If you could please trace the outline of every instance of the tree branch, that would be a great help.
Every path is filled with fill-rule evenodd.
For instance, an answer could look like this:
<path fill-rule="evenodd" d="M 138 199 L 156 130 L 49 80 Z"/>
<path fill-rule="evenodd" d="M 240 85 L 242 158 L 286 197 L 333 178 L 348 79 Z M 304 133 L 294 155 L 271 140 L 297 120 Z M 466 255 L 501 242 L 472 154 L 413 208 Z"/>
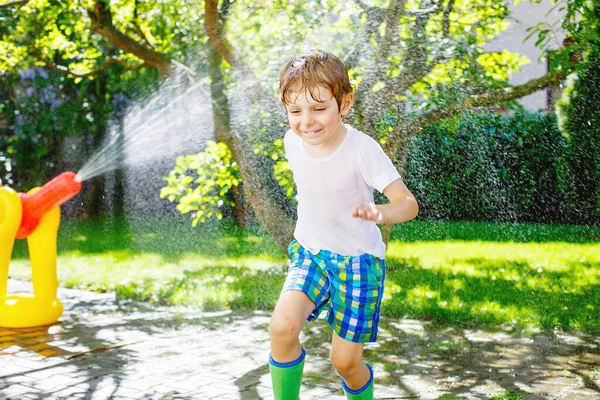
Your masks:
<path fill-rule="evenodd" d="M 381 39 L 374 64 L 373 71 L 369 78 L 363 84 L 363 91 L 368 103 L 372 96 L 371 94 L 375 85 L 379 82 L 386 82 L 386 71 L 389 64 L 388 59 L 391 53 L 393 47 L 397 42 L 399 38 L 399 33 L 400 15 L 405 6 L 407 0 L 392 0 L 389 6 L 385 12 L 385 17 L 386 27 L 385 36 Z"/>
<path fill-rule="evenodd" d="M 171 60 L 164 54 L 142 45 L 130 37 L 121 32 L 114 27 L 112 21 L 112 16 L 109 6 L 103 0 L 97 0 L 93 9 L 88 9 L 88 15 L 92 22 L 92 29 L 96 32 L 103 36 L 110 42 L 118 47 L 127 53 L 130 53 L 143 60 L 147 64 L 159 70 L 160 73 L 164 75 L 171 69 Z"/>
<path fill-rule="evenodd" d="M 222 27 L 224 27 L 225 20 L 226 21 L 230 11 L 231 7 L 231 5 L 236 1 L 234 0 L 224 0 L 221 4 L 221 6 L 219 12 L 220 18 L 223 23 Z"/>
<path fill-rule="evenodd" d="M 383 22 L 385 11 L 384 9 L 378 7 L 370 6 L 359 0 L 354 0 L 354 1 L 362 11 L 364 13 L 367 15 L 367 25 L 370 19 L 372 22 L 376 21 L 380 23 Z"/>
<path fill-rule="evenodd" d="M 134 5 L 133 16 L 131 24 L 132 24 L 134 28 L 136 33 L 145 41 L 145 43 L 153 49 L 155 48 L 153 44 L 149 41 L 147 37 L 141 28 L 141 27 L 138 21 L 138 8 L 139 0 L 135 0 Z"/>
<path fill-rule="evenodd" d="M 436 12 L 436 8 L 430 8 L 428 9 L 408 10 L 404 10 L 401 15 L 404 16 L 412 16 L 421 17 L 431 15 L 435 13 Z"/>
<path fill-rule="evenodd" d="M 444 13 L 442 19 L 442 34 L 443 38 L 448 38 L 449 36 L 450 24 L 450 14 L 453 10 L 455 4 L 455 0 L 449 0 L 449 2 L 447 6 L 444 11 Z"/>
<path fill-rule="evenodd" d="M 31 0 L 11 0 L 13 1 L 9 1 L 1 3 L 0 4 L 0 9 L 10 8 L 13 7 L 18 6 L 22 6 L 29 2 Z"/>
<path fill-rule="evenodd" d="M 412 136 L 420 133 L 428 126 L 439 121 L 455 115 L 460 112 L 469 109 L 501 103 L 520 98 L 536 92 L 556 85 L 567 76 L 567 71 L 562 71 L 557 73 L 549 73 L 539 78 L 533 79 L 522 85 L 507 88 L 500 92 L 491 93 L 479 96 L 470 96 L 444 109 L 433 111 L 422 116 L 404 126 L 403 130 L 405 134 Z"/>
<path fill-rule="evenodd" d="M 223 38 L 219 22 L 218 0 L 205 0 L 205 30 L 212 44 L 225 60 L 231 65 L 233 62 L 232 50 L 231 46 L 226 39 Z"/>
<path fill-rule="evenodd" d="M 365 12 L 367 12 L 373 8 L 375 8 L 370 6 L 369 6 L 362 1 L 360 0 L 354 0 L 355 3 Z"/>
<path fill-rule="evenodd" d="M 343 59 L 344 64 L 350 69 L 355 67 L 362 58 L 366 57 L 369 52 L 369 42 L 372 36 L 376 34 L 377 40 L 381 40 L 379 32 L 379 27 L 385 18 L 384 11 L 383 9 L 376 7 L 372 7 L 359 0 L 355 0 L 355 2 L 366 16 L 366 21 L 362 33 L 358 33 L 357 45 L 350 51 L 346 53 Z M 358 25 L 359 23 L 358 19 L 353 19 L 353 23 Z"/>
<path fill-rule="evenodd" d="M 436 65 L 454 58 L 447 59 L 441 54 L 436 56 L 431 63 L 427 63 L 427 55 L 424 44 L 426 40 L 425 31 L 428 19 L 419 19 L 415 24 L 414 31 L 412 35 L 413 39 L 406 52 L 406 53 L 411 60 L 405 64 L 407 70 L 399 75 L 392 81 L 390 86 L 395 90 L 387 96 L 386 101 L 391 101 L 395 95 L 402 94 L 415 83 L 427 76 L 433 69 Z M 443 12 L 442 21 L 442 38 L 446 40 L 449 36 L 450 13 L 454 10 L 455 0 L 450 0 L 445 8 L 443 5 L 444 1 L 440 0 L 434 8 L 434 15 Z"/>
<path fill-rule="evenodd" d="M 373 29 L 377 30 L 385 18 L 386 26 L 385 36 L 380 38 L 380 42 L 370 69 L 370 73 L 365 76 L 359 90 L 356 94 L 356 116 L 360 129 L 373 135 L 375 132 L 379 113 L 376 109 L 382 104 L 386 104 L 382 100 L 389 98 L 394 89 L 390 85 L 390 80 L 386 75 L 387 69 L 389 65 L 389 58 L 393 50 L 399 39 L 399 33 L 400 17 L 406 6 L 407 0 L 392 0 L 386 10 L 376 9 L 382 12 L 383 18 Z M 374 91 L 375 86 L 380 82 L 384 83 L 384 87 L 377 91 Z"/>
<path fill-rule="evenodd" d="M 437 58 L 431 63 L 427 64 L 428 57 L 425 43 L 427 39 L 425 29 L 430 18 L 423 18 L 419 16 L 416 21 L 411 36 L 413 38 L 406 50 L 402 65 L 406 70 L 401 72 L 396 78 L 391 78 L 388 84 L 392 89 L 386 96 L 384 100 L 387 103 L 392 101 L 395 95 L 401 94 L 415 83 L 428 75 L 431 71 L 439 62 Z M 443 0 L 441 0 L 435 8 L 436 13 L 441 12 Z"/>
<path fill-rule="evenodd" d="M 138 70 L 146 66 L 146 63 L 141 63 L 134 65 L 130 65 L 115 57 L 108 58 L 97 68 L 87 73 L 79 73 L 68 69 L 67 67 L 55 64 L 44 58 L 34 51 L 30 51 L 29 54 L 38 61 L 45 64 L 46 67 L 50 69 L 66 76 L 73 76 L 79 78 L 86 78 L 97 75 L 106 69 L 109 65 L 119 64 L 123 66 L 125 70 L 129 71 Z"/>
<path fill-rule="evenodd" d="M 380 50 L 378 56 L 379 62 L 385 65 L 386 61 L 390 54 L 391 48 L 398 40 L 398 30 L 400 22 L 400 15 L 404 9 L 407 0 L 392 0 L 386 12 L 386 27 L 385 36 L 383 39 L 383 43 L 380 44 Z"/>

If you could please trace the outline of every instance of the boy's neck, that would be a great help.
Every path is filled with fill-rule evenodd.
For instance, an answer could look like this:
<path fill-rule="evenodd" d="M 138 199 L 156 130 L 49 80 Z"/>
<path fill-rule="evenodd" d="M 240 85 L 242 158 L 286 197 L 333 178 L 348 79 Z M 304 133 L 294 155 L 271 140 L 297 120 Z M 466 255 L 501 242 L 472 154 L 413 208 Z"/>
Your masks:
<path fill-rule="evenodd" d="M 341 122 L 336 132 L 336 135 L 325 142 L 318 145 L 312 145 L 308 143 L 304 142 L 303 143 L 304 148 L 308 155 L 315 158 L 323 158 L 328 156 L 337 150 L 338 147 L 340 146 L 347 134 L 347 130 L 346 126 Z"/>

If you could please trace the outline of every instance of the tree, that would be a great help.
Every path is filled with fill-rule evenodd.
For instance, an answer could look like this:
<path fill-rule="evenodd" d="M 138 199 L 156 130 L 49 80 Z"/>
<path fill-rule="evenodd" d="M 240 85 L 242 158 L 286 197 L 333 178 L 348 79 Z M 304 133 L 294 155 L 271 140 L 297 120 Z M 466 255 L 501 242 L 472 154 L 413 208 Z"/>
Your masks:
<path fill-rule="evenodd" d="M 8 93 L 30 91 L 27 85 L 48 87 L 41 95 L 7 97 L 5 109 L 20 114 L 19 120 L 8 114 L 9 123 L 3 124 L 5 142 L 0 144 L 0 155 L 10 154 L 12 183 L 22 190 L 42 183 L 54 174 L 42 165 L 54 165 L 54 169 L 60 168 L 58 151 L 52 151 L 45 142 L 52 143 L 56 149 L 61 148 L 64 138 L 80 136 L 74 140 L 80 144 L 78 151 L 89 154 L 98 150 L 105 136 L 108 119 L 116 115 L 115 108 L 122 108 L 121 99 L 135 97 L 130 82 L 151 83 L 157 79 L 156 71 L 163 74 L 182 57 L 188 46 L 199 39 L 188 35 L 186 29 L 201 19 L 190 6 L 189 16 L 175 3 L 164 2 L 159 6 L 175 15 L 179 13 L 187 17 L 184 22 L 168 21 L 158 13 L 151 17 L 140 18 L 149 10 L 148 4 L 137 1 L 123 2 L 114 16 L 105 1 L 67 3 L 40 0 L 36 1 L 13 1 L 0 4 L 0 18 L 4 21 L 0 28 L 0 78 Z M 98 216 L 102 207 L 103 178 L 99 177 L 84 188 L 84 195 L 87 215 Z M 20 76 L 42 75 L 31 84 Z M 117 176 L 116 193 L 120 193 L 122 182 Z M 147 26 L 151 26 L 160 33 L 155 37 Z M 50 105 L 43 101 L 49 96 L 53 99 Z M 27 98 L 35 107 L 23 103 Z M 70 167 L 80 165 L 81 159 Z M 123 199 L 116 199 L 117 206 Z M 131 35 L 125 35 L 119 29 Z"/>
<path fill-rule="evenodd" d="M 10 32 L 16 46 L 3 38 L 2 45 L 5 65 L 16 68 L 15 54 L 25 55 L 29 60 L 75 78 L 91 78 L 108 65 L 118 62 L 126 70 L 150 66 L 165 74 L 170 72 L 193 35 L 200 35 L 200 27 L 210 42 L 208 64 L 212 85 L 211 91 L 217 139 L 227 144 L 239 166 L 248 199 L 261 223 L 282 246 L 286 246 L 292 234 L 293 218 L 281 189 L 272 175 L 273 163 L 254 154 L 251 135 L 233 133 L 229 101 L 242 84 L 249 103 L 259 98 L 272 118 L 281 110 L 274 95 L 274 85 L 265 84 L 262 79 L 275 69 L 314 34 L 320 47 L 337 50 L 349 68 L 357 88 L 354 118 L 359 128 L 384 143 L 384 148 L 403 174 L 408 138 L 422 132 L 427 126 L 464 110 L 508 102 L 555 84 L 565 77 L 571 67 L 569 60 L 558 64 L 546 75 L 515 87 L 507 84 L 508 74 L 527 61 L 509 52 L 485 53 L 482 49 L 484 43 L 505 28 L 509 10 L 502 0 L 406 0 L 374 1 L 370 4 L 360 0 L 336 3 L 272 1 L 268 4 L 240 1 L 233 6 L 232 1 L 205 0 L 204 6 L 184 7 L 179 16 L 179 3 L 166 1 L 158 4 L 133 1 L 120 1 L 110 6 L 104 1 L 87 1 L 82 5 L 69 5 L 66 10 L 45 0 L 19 1 L 19 16 L 27 22 Z M 110 58 L 98 51 L 100 43 L 118 47 L 122 52 Z M 272 142 L 276 132 L 267 130 L 259 139 Z M 40 41 L 48 43 L 43 48 L 37 45 Z M 282 61 L 271 65 L 270 59 Z"/>
<path fill-rule="evenodd" d="M 392 0 L 385 6 L 367 5 L 364 1 L 355 0 L 359 12 L 350 16 L 352 27 L 348 24 L 345 30 L 339 26 L 338 34 L 350 35 L 352 49 L 344 59 L 357 85 L 355 115 L 358 128 L 384 142 L 384 150 L 394 160 L 402 175 L 406 161 L 407 144 L 409 137 L 420 133 L 428 126 L 464 110 L 507 102 L 557 84 L 568 73 L 569 64 L 561 65 L 546 75 L 519 86 L 512 87 L 506 82 L 509 73 L 517 69 L 526 60 L 505 51 L 501 53 L 484 53 L 482 49 L 484 43 L 504 28 L 509 8 L 501 1 L 424 1 Z M 249 64 L 266 65 L 258 49 L 247 46 L 233 50 L 231 45 L 215 27 L 217 18 L 208 19 L 216 10 L 216 2 L 206 1 L 208 34 L 214 46 L 230 64 L 238 64 L 247 59 Z M 266 219 L 258 213 L 258 217 L 271 233 L 288 222 L 283 218 Z M 283 247 L 288 243 L 291 235 L 284 236 L 274 235 Z M 345 20 L 340 5 L 331 8 L 341 15 L 337 20 Z M 262 203 L 263 199 L 250 199 L 254 208 Z M 277 204 L 269 204 L 266 211 L 272 213 Z M 283 26 L 281 31 L 286 32 L 294 27 Z M 253 22 L 251 15 L 245 14 L 246 21 Z M 351 31 L 362 31 L 359 35 L 351 36 Z M 277 14 L 276 7 L 268 11 Z M 244 43 L 238 35 L 237 43 Z M 249 69 L 248 65 L 242 65 L 243 70 Z M 240 165 L 243 176 L 245 167 Z"/>

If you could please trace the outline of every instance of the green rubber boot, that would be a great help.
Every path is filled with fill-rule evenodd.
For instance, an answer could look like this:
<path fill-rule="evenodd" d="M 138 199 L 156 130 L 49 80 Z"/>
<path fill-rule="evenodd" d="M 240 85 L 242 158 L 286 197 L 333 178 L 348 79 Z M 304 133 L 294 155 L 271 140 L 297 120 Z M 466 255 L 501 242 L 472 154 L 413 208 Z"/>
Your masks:
<path fill-rule="evenodd" d="M 342 385 L 346 394 L 347 400 L 373 400 L 374 373 L 370 365 L 366 363 L 365 364 L 368 368 L 370 372 L 370 378 L 368 382 L 361 388 L 357 390 L 353 390 L 348 388 L 342 378 L 341 381 Z"/>
<path fill-rule="evenodd" d="M 277 363 L 270 355 L 270 370 L 274 395 L 274 400 L 299 400 L 299 396 L 302 378 L 305 357 L 306 353 L 303 347 L 300 357 L 296 360 L 288 363 Z"/>

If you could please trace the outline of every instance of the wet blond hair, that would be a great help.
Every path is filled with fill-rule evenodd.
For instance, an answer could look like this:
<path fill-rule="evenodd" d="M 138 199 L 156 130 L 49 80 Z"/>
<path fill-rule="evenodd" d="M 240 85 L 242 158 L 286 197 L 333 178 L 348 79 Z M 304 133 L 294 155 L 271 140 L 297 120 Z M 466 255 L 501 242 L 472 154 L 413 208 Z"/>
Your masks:
<path fill-rule="evenodd" d="M 338 110 L 341 110 L 342 102 L 345 95 L 354 92 L 350 83 L 347 70 L 341 61 L 337 57 L 330 53 L 325 51 L 315 49 L 311 49 L 305 53 L 295 56 L 285 65 L 280 74 L 280 95 L 281 100 L 285 105 L 289 105 L 293 103 L 292 94 L 302 90 L 309 93 L 313 99 L 320 102 L 329 100 L 327 99 L 319 99 L 317 89 L 320 86 L 329 89 L 336 101 L 338 106 Z"/>

